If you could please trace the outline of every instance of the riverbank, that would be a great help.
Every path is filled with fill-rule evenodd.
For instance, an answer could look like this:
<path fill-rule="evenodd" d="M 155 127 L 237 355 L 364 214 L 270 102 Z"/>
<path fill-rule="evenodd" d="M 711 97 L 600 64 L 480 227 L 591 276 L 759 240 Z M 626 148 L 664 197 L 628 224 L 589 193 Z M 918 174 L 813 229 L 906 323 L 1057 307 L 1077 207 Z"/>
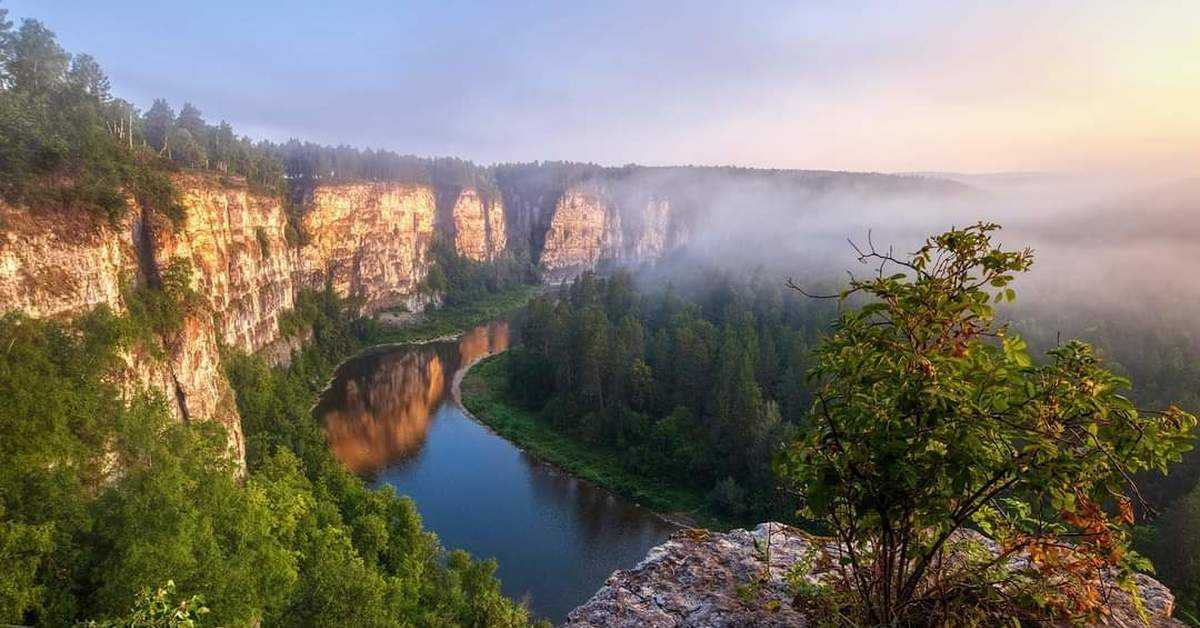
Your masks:
<path fill-rule="evenodd" d="M 711 512 L 705 491 L 663 481 L 659 478 L 644 476 L 628 469 L 618 452 L 600 448 L 578 441 L 505 397 L 504 389 L 508 356 L 502 354 L 481 360 L 463 375 L 460 384 L 460 403 L 478 420 L 506 439 L 540 460 L 554 465 L 571 474 L 614 492 L 658 513 L 669 521 L 688 527 L 701 527 L 723 530 L 734 528 L 743 523 Z"/>
<path fill-rule="evenodd" d="M 370 336 L 370 345 L 414 344 L 451 339 L 478 325 L 506 315 L 523 307 L 541 290 L 541 286 L 523 284 L 486 296 L 482 299 L 465 305 L 439 308 L 422 313 L 412 321 L 399 325 L 378 325 Z"/>

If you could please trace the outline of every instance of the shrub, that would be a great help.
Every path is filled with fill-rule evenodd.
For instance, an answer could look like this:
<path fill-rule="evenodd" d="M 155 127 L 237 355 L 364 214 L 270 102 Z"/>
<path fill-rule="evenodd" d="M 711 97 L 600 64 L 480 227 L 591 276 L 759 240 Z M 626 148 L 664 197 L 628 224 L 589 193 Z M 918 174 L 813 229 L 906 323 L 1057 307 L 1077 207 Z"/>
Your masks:
<path fill-rule="evenodd" d="M 1053 348 L 1042 365 L 1033 363 L 1021 338 L 995 323 L 991 303 L 1015 298 L 1010 282 L 1032 265 L 1032 251 L 1005 251 L 991 242 L 998 225 L 983 223 L 934 236 L 906 260 L 874 250 L 860 251 L 860 261 L 879 264 L 871 279 L 854 279 L 840 297 L 868 296 L 867 305 L 844 312 L 818 350 L 812 375 L 820 385 L 810 412 L 810 429 L 778 459 L 778 470 L 798 485 L 804 514 L 826 523 L 846 561 L 841 572 L 841 586 L 854 593 L 858 621 L 879 624 L 961 621 L 963 608 L 973 608 L 976 617 L 1023 615 L 1032 619 L 1094 620 L 1103 612 L 1100 572 L 1113 569 L 1124 587 L 1131 587 L 1134 570 L 1148 566 L 1129 546 L 1129 528 L 1134 519 L 1132 474 L 1146 468 L 1162 471 L 1186 449 L 1195 418 L 1173 406 L 1162 412 L 1141 412 L 1119 392 L 1130 384 L 1106 370 L 1088 345 L 1074 341 Z M 951 540 L 971 524 L 999 543 L 1000 555 Z M 1012 571 L 1005 559 L 1021 553 L 1028 555 L 1028 569 Z M 997 588 L 983 585 L 998 580 L 1013 586 Z"/>

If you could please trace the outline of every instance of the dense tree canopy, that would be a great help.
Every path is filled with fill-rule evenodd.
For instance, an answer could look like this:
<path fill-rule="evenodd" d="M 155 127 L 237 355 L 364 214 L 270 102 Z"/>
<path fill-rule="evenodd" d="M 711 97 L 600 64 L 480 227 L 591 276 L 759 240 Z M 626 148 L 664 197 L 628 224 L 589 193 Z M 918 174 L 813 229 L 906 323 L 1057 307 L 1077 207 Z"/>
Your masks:
<path fill-rule="evenodd" d="M 710 493 L 712 506 L 727 518 L 760 517 L 770 513 L 775 492 L 769 463 L 771 454 L 798 426 L 782 417 L 800 416 L 809 398 L 803 377 L 810 366 L 809 352 L 833 311 L 815 310 L 762 275 L 745 283 L 726 278 L 713 282 L 710 275 L 694 283 L 642 294 L 628 274 L 618 273 L 607 279 L 585 273 L 563 295 L 549 294 L 532 302 L 522 332 L 523 346 L 512 355 L 509 390 L 515 399 L 540 411 L 547 421 L 592 443 L 622 452 L 629 465 L 648 475 L 668 478 Z"/>
<path fill-rule="evenodd" d="M 112 379 L 124 365 L 119 352 L 135 349 L 147 324 L 100 309 L 68 326 L 11 313 L 0 318 L 0 335 L 6 339 L 0 362 L 0 500 L 0 622 L 63 626 L 87 618 L 106 620 L 176 612 L 178 607 L 147 592 L 171 585 L 185 602 L 198 594 L 207 610 L 200 621 L 217 625 L 423 625 L 522 625 L 529 622 L 526 611 L 501 595 L 492 563 L 478 563 L 459 553 L 446 554 L 423 528 L 413 503 L 388 489 L 372 490 L 333 461 L 309 408 L 337 360 L 362 346 L 368 325 L 354 318 L 343 302 L 329 292 L 302 295 L 294 322 L 314 329 L 314 345 L 296 355 L 290 370 L 268 368 L 258 357 L 226 355 L 248 445 L 249 476 L 240 481 L 226 453 L 226 434 L 214 423 L 182 424 L 172 420 L 161 397 L 142 393 L 125 400 Z"/>

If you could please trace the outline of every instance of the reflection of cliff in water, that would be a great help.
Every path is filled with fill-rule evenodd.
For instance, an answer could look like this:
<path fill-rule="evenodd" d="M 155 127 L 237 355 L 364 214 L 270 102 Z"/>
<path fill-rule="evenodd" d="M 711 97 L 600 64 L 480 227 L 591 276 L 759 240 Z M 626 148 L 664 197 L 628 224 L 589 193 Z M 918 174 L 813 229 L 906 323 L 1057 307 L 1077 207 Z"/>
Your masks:
<path fill-rule="evenodd" d="M 343 365 L 321 400 L 318 411 L 331 451 L 352 473 L 372 475 L 396 463 L 412 458 L 419 453 L 438 407 L 449 395 L 451 378 L 459 368 L 485 356 L 505 350 L 509 345 L 509 324 L 503 320 L 474 328 L 458 340 L 367 354 Z"/>

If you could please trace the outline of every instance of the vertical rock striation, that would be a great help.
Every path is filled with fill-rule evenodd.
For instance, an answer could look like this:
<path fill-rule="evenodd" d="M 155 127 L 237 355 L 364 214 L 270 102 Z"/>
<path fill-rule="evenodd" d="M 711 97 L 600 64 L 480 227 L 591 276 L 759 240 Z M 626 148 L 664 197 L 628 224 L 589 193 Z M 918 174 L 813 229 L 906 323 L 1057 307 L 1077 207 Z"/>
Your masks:
<path fill-rule="evenodd" d="M 602 185 L 593 184 L 570 187 L 557 201 L 550 220 L 539 259 L 548 280 L 554 282 L 566 280 L 585 270 L 594 269 L 601 260 L 619 259 L 623 246 L 620 214 Z"/>
<path fill-rule="evenodd" d="M 306 197 L 303 229 L 309 240 L 299 251 L 299 285 L 318 287 L 328 276 L 338 294 L 360 296 L 370 312 L 400 305 L 419 308 L 418 289 L 428 270 L 429 248 L 433 238 L 436 208 L 434 191 L 428 185 L 376 184 L 319 185 Z"/>
<path fill-rule="evenodd" d="M 241 430 L 231 390 L 220 368 L 218 346 L 261 353 L 274 362 L 283 362 L 296 342 L 280 337 L 279 318 L 294 306 L 299 289 L 322 287 L 327 278 L 340 295 L 360 298 L 368 314 L 399 305 L 417 310 L 427 303 L 419 288 L 431 265 L 430 247 L 439 227 L 437 193 L 430 185 L 393 183 L 318 184 L 302 196 L 299 229 L 303 243 L 289 241 L 289 216 L 279 196 L 256 192 L 237 178 L 193 172 L 174 176 L 185 213 L 177 225 L 154 212 L 137 209 L 115 225 L 81 211 L 33 212 L 0 204 L 0 310 L 18 309 L 33 317 L 74 317 L 102 305 L 123 313 L 125 288 L 155 282 L 170 265 L 184 261 L 191 269 L 191 286 L 203 303 L 171 337 L 158 338 L 159 351 L 131 350 L 126 357 L 128 368 L 119 377 L 127 393 L 144 387 L 160 391 L 179 421 L 217 421 L 229 428 L 231 450 L 241 460 L 243 449 Z M 563 280 L 604 263 L 639 262 L 657 258 L 673 246 L 671 203 L 663 196 L 624 205 L 615 201 L 611 185 L 600 180 L 552 190 L 489 192 L 469 186 L 455 192 L 444 226 L 460 255 L 476 261 L 491 261 L 511 246 L 538 253 L 549 280 Z M 509 195 L 521 210 L 510 213 Z"/>
<path fill-rule="evenodd" d="M 475 261 L 491 261 L 507 247 L 507 232 L 503 199 L 498 195 L 484 195 L 474 188 L 465 188 L 458 195 L 452 210 L 452 226 L 456 251 L 459 255 Z"/>
<path fill-rule="evenodd" d="M 175 259 L 189 260 L 193 273 L 193 287 L 205 300 L 213 316 L 219 338 L 227 345 L 246 352 L 255 352 L 277 340 L 279 316 L 294 306 L 296 252 L 286 243 L 287 217 L 279 198 L 253 193 L 239 183 L 222 183 L 202 175 L 186 175 L 177 180 L 186 214 L 182 225 L 174 230 L 167 224 L 155 229 L 154 259 L 160 268 Z"/>

